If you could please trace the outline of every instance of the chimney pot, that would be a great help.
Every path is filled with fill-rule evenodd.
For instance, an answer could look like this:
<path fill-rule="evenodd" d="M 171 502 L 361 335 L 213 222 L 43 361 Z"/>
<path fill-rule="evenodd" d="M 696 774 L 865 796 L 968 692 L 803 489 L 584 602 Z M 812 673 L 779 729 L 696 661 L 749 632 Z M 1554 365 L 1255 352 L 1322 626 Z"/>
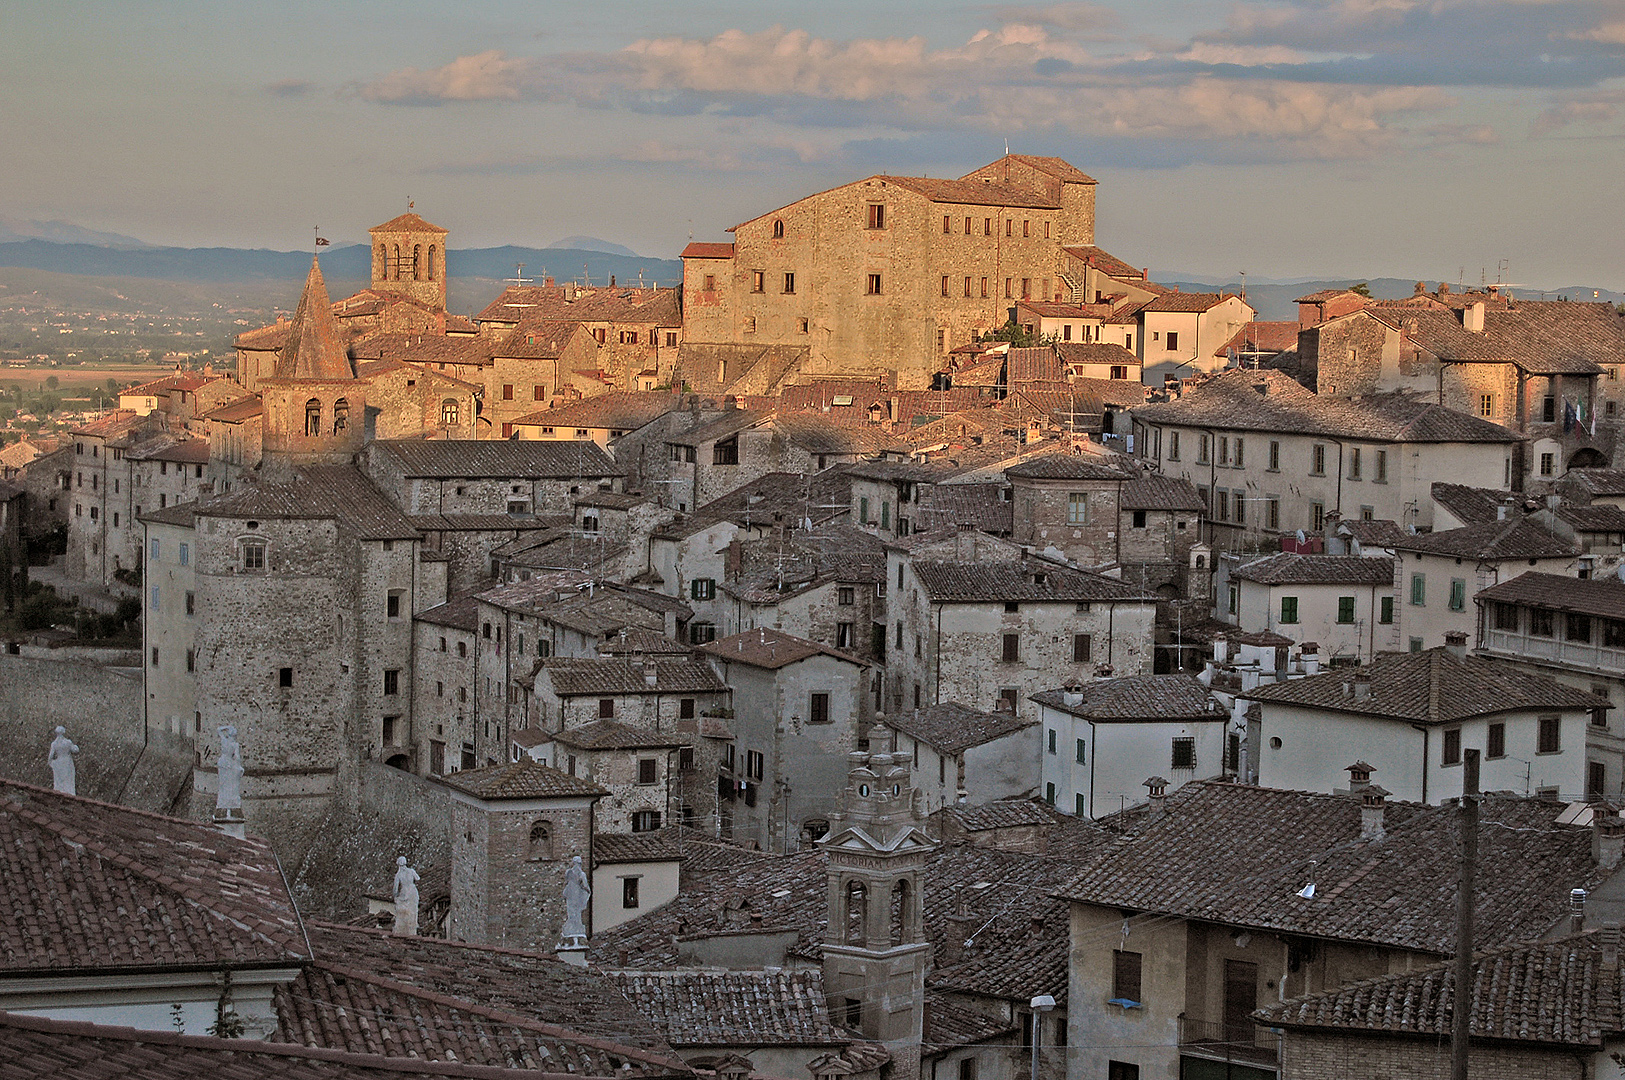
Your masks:
<path fill-rule="evenodd" d="M 1385 800 L 1388 792 L 1377 785 L 1371 784 L 1362 788 L 1359 793 L 1361 798 L 1361 840 L 1378 841 L 1385 837 L 1384 817 L 1385 813 Z"/>
<path fill-rule="evenodd" d="M 1609 804 L 1600 802 L 1592 805 L 1592 824 L 1593 858 L 1600 868 L 1611 870 L 1618 866 L 1625 851 L 1625 820 L 1620 817 L 1617 808 Z"/>
<path fill-rule="evenodd" d="M 1446 649 L 1452 655 L 1459 659 L 1466 660 L 1466 649 L 1467 633 L 1460 631 L 1450 631 L 1445 634 Z"/>
<path fill-rule="evenodd" d="M 1371 693 L 1371 677 L 1368 672 L 1358 671 L 1353 674 L 1352 685 L 1353 696 L 1356 701 L 1364 701 L 1369 700 Z"/>
<path fill-rule="evenodd" d="M 1585 907 L 1588 894 L 1584 888 L 1574 888 L 1570 894 L 1570 908 L 1571 932 L 1578 933 L 1584 929 Z"/>

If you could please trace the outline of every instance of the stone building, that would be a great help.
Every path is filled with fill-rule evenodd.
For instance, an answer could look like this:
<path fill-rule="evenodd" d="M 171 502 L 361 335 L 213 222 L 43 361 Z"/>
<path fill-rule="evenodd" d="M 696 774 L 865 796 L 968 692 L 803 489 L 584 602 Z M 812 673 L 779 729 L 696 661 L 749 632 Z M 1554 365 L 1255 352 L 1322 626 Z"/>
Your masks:
<path fill-rule="evenodd" d="M 1215 348 L 1231 340 L 1242 327 L 1254 318 L 1256 311 L 1238 296 L 1214 293 L 1164 292 L 1138 309 L 1140 355 L 1144 381 L 1160 386 L 1166 378 L 1187 379 L 1221 370 L 1228 364 L 1228 359 L 1214 354 Z"/>
<path fill-rule="evenodd" d="M 573 859 L 580 858 L 585 869 L 591 865 L 594 805 L 608 793 L 603 788 L 524 757 L 521 761 L 454 773 L 441 779 L 451 794 L 452 885 L 449 935 L 453 940 L 547 953 L 559 942 L 564 918 L 562 890 Z"/>
<path fill-rule="evenodd" d="M 198 603 L 194 559 L 198 540 L 195 524 L 195 506 L 190 503 L 147 512 L 142 518 L 147 558 L 144 580 L 143 629 L 145 680 L 145 730 L 163 730 L 172 734 L 195 739 L 203 727 L 196 697 Z"/>
<path fill-rule="evenodd" d="M 1250 560 L 1226 556 L 1219 561 L 1223 590 L 1217 618 L 1250 633 L 1274 632 L 1297 644 L 1315 643 L 1325 661 L 1335 666 L 1369 663 L 1378 653 L 1397 649 L 1402 635 L 1396 612 L 1396 560 L 1379 555 L 1319 555 L 1282 552 Z"/>
<path fill-rule="evenodd" d="M 475 769 L 479 762 L 476 714 L 477 692 L 478 603 L 471 595 L 419 610 L 413 618 L 412 679 L 412 752 L 422 775 L 436 776 L 460 769 Z"/>
<path fill-rule="evenodd" d="M 553 383 L 559 393 L 525 400 L 547 403 L 552 396 L 567 402 L 566 385 L 579 397 L 591 397 L 608 392 L 639 392 L 673 384 L 671 378 L 685 330 L 680 293 L 677 287 L 555 285 L 549 278 L 540 285 L 512 285 L 476 316 L 483 334 L 511 335 L 550 322 L 581 329 L 593 348 L 581 367 L 561 365 Z"/>
<path fill-rule="evenodd" d="M 733 227 L 733 244 L 693 243 L 684 251 L 683 315 L 687 343 L 805 349 L 808 374 L 866 374 L 895 369 L 904 388 L 925 387 L 950 350 L 1006 322 L 1008 309 L 1018 300 L 1081 299 L 1091 282 L 1069 251 L 1094 244 L 1096 181 L 1058 158 L 1008 155 L 957 180 L 877 175 L 819 193 Z"/>
<path fill-rule="evenodd" d="M 1048 555 L 1086 566 L 1103 566 L 1117 561 L 1122 489 L 1133 473 L 1109 459 L 1068 454 L 1051 454 L 1014 465 L 1004 471 L 1012 489 L 1014 531 L 1011 540 Z"/>
<path fill-rule="evenodd" d="M 1039 788 L 1039 733 L 1036 720 L 1020 718 L 1009 712 L 983 712 L 949 701 L 924 709 L 889 713 L 885 721 L 893 736 L 892 752 L 899 760 L 908 759 L 925 814 L 958 805 L 982 805 L 1000 800 L 1032 796 Z"/>
<path fill-rule="evenodd" d="M 604 788 L 608 795 L 595 807 L 594 826 L 603 834 L 650 833 L 688 817 L 687 825 L 699 824 L 705 815 L 698 814 L 682 798 L 679 772 L 696 772 L 695 735 L 661 731 L 612 720 L 597 720 L 544 733 L 527 733 L 525 755 Z"/>

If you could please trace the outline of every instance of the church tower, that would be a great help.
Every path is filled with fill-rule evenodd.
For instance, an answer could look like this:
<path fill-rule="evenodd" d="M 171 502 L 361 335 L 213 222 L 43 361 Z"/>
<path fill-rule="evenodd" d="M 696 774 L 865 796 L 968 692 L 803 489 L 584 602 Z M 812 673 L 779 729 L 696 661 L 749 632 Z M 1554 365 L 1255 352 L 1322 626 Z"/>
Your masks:
<path fill-rule="evenodd" d="M 379 293 L 400 295 L 443 313 L 446 308 L 445 241 L 448 231 L 428 222 L 414 213 L 408 212 L 369 230 L 372 250 L 371 289 Z"/>
<path fill-rule="evenodd" d="M 924 934 L 922 892 L 927 860 L 936 845 L 923 830 L 924 818 L 917 804 L 908 767 L 892 753 L 852 752 L 844 810 L 833 816 L 830 834 L 820 844 L 828 859 L 828 926 L 823 953 L 825 995 L 835 1021 L 885 1045 L 892 1055 L 895 1076 L 918 1076 L 924 1013 L 924 981 L 931 948 Z M 889 731 L 877 724 L 869 732 L 872 746 L 888 746 Z"/>
<path fill-rule="evenodd" d="M 349 464 L 363 445 L 366 413 L 366 383 L 358 380 L 348 354 L 346 337 L 337 324 L 318 261 L 313 257 L 312 267 L 271 377 L 260 381 L 264 413 L 262 469 L 275 475 L 300 464 Z"/>

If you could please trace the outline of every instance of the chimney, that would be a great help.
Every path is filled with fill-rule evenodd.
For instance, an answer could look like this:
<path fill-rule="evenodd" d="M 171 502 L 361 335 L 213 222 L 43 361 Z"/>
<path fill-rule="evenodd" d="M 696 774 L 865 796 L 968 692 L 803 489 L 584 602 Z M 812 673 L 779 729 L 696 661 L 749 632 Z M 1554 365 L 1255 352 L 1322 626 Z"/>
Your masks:
<path fill-rule="evenodd" d="M 1366 841 L 1381 841 L 1385 836 L 1384 819 L 1385 797 L 1390 793 L 1376 784 L 1368 784 L 1359 791 L 1361 802 L 1361 828 L 1360 839 Z"/>
<path fill-rule="evenodd" d="M 1464 329 L 1471 333 L 1480 334 L 1484 333 L 1485 302 L 1481 301 L 1475 301 L 1462 309 L 1462 320 Z"/>
<path fill-rule="evenodd" d="M 1592 805 L 1592 848 L 1594 860 L 1601 869 L 1612 870 L 1618 866 L 1625 851 L 1625 820 L 1620 817 L 1617 808 L 1607 803 L 1599 802 Z"/>
<path fill-rule="evenodd" d="M 644 680 L 647 686 L 652 690 L 658 684 L 658 669 L 654 661 L 650 660 L 646 660 L 643 665 L 643 672 Z"/>
<path fill-rule="evenodd" d="M 1584 888 L 1575 888 L 1571 890 L 1569 907 L 1570 911 L 1570 928 L 1572 933 L 1579 933 L 1584 929 L 1585 913 L 1585 906 L 1588 894 Z"/>
<path fill-rule="evenodd" d="M 1362 760 L 1358 760 L 1344 769 L 1350 773 L 1349 790 L 1351 794 L 1357 794 L 1371 786 L 1370 777 L 1373 770 L 1372 766 Z"/>
<path fill-rule="evenodd" d="M 1449 631 L 1444 635 L 1447 651 L 1458 659 L 1466 660 L 1466 650 L 1467 634 L 1462 631 Z"/>
<path fill-rule="evenodd" d="M 1149 793 L 1149 821 L 1159 821 L 1165 815 L 1166 795 L 1169 781 L 1159 776 L 1153 776 L 1144 781 Z"/>
<path fill-rule="evenodd" d="M 948 927 L 943 943 L 942 955 L 944 963 L 956 963 L 963 957 L 965 944 L 967 945 L 979 922 L 979 916 L 969 913 L 963 886 L 960 891 L 956 911 L 944 917 Z"/>
<path fill-rule="evenodd" d="M 1260 381 L 1252 385 L 1254 389 L 1261 396 L 1268 396 L 1270 387 L 1268 381 Z"/>
<path fill-rule="evenodd" d="M 1352 695 L 1355 701 L 1369 701 L 1371 694 L 1371 677 L 1368 671 L 1358 670 L 1353 673 L 1352 680 Z"/>
<path fill-rule="evenodd" d="M 1229 659 L 1228 639 L 1224 634 L 1217 634 L 1213 640 L 1213 659 L 1216 664 L 1223 665 L 1227 663 Z"/>
<path fill-rule="evenodd" d="M 1602 946 L 1601 960 L 1604 967 L 1610 970 L 1617 970 L 1619 961 L 1620 927 L 1617 922 L 1608 922 L 1603 925 L 1601 936 Z"/>
<path fill-rule="evenodd" d="M 1320 659 L 1318 655 L 1318 643 L 1306 642 L 1301 648 L 1300 657 L 1305 676 L 1312 676 L 1320 673 Z"/>

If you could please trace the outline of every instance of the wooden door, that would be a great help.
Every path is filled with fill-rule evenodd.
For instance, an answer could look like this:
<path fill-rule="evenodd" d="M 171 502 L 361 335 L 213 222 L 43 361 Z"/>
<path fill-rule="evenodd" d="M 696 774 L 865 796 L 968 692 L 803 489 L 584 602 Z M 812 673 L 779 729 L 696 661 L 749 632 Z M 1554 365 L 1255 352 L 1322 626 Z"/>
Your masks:
<path fill-rule="evenodd" d="M 1254 963 L 1228 959 L 1225 961 L 1224 1016 L 1225 1041 L 1251 1044 L 1255 1027 L 1251 1015 L 1257 1007 L 1258 966 Z"/>

